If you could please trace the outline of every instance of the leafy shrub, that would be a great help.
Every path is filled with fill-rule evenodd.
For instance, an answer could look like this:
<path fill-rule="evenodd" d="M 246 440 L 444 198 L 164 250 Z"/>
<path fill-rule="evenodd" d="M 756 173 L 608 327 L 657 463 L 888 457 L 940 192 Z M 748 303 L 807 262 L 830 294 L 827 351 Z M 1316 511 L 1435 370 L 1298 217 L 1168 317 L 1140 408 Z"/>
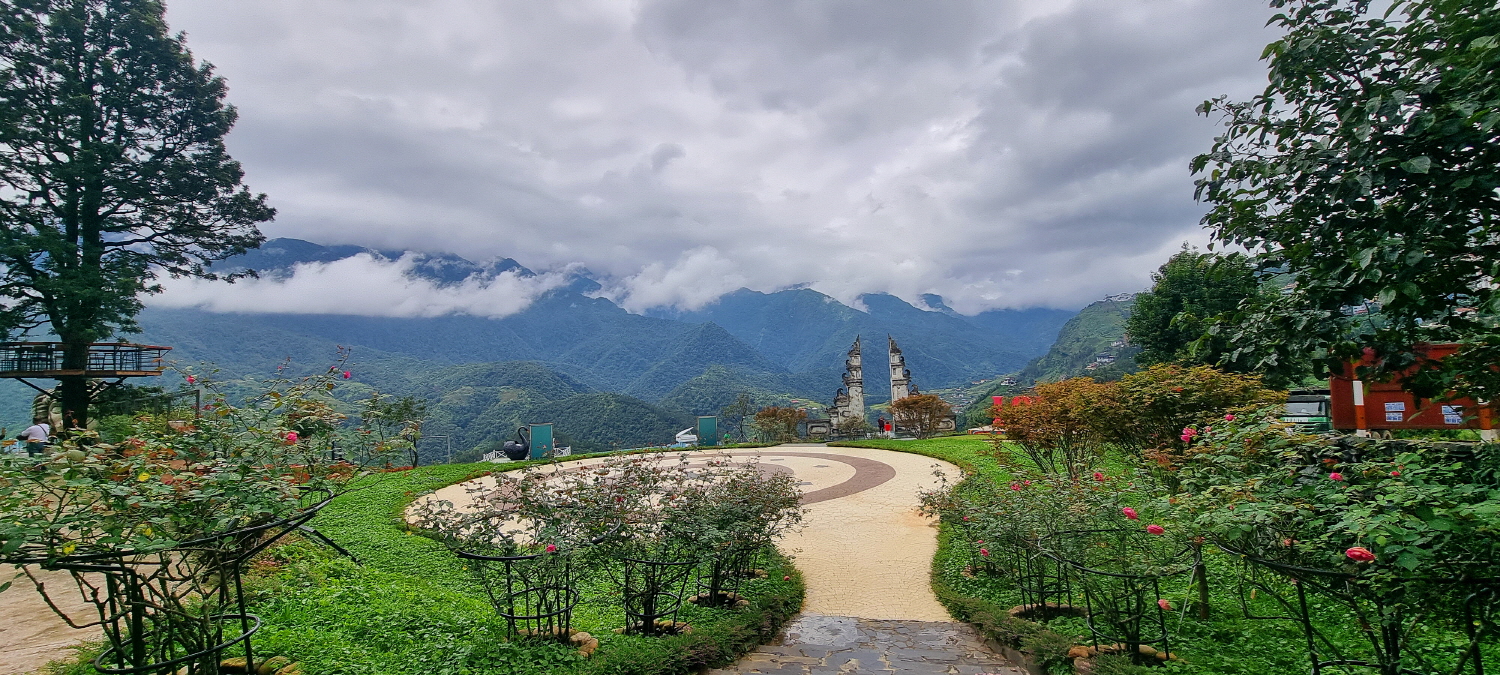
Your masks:
<path fill-rule="evenodd" d="M 1088 472 L 1098 461 L 1101 455 L 1101 444 L 1110 433 L 1109 422 L 1124 417 L 1119 389 L 1115 384 L 1097 382 L 1090 378 L 1081 377 L 1035 386 L 1030 404 L 1004 406 L 996 409 L 995 415 L 1005 430 L 1006 438 L 1018 446 L 1038 469 L 1047 473 L 1061 473 L 1075 479 Z"/>
<path fill-rule="evenodd" d="M 1212 426 L 1226 414 L 1248 407 L 1283 401 L 1284 395 L 1263 387 L 1259 376 L 1228 373 L 1206 366 L 1188 367 L 1168 364 L 1154 366 L 1122 378 L 1119 383 L 1122 404 L 1107 411 L 1108 439 L 1127 448 L 1165 451 L 1164 458 L 1175 457 L 1189 442 L 1182 439 L 1186 430 Z"/>
<path fill-rule="evenodd" d="M 941 422 L 953 416 L 952 406 L 938 396 L 931 394 L 916 394 L 891 403 L 889 409 L 895 425 L 900 428 L 909 429 L 919 438 L 927 438 L 938 432 Z M 840 431 L 846 431 L 843 426 Z"/>
<path fill-rule="evenodd" d="M 759 440 L 774 442 L 783 442 L 797 439 L 797 426 L 808 418 L 804 410 L 787 407 L 769 406 L 755 412 L 751 425 L 754 436 Z"/>

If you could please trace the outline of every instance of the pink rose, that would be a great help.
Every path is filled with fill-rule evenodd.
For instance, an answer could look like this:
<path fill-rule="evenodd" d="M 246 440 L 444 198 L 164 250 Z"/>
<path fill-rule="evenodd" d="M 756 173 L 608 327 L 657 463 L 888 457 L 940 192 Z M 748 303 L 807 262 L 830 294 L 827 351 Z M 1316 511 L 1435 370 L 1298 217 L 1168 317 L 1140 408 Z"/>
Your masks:
<path fill-rule="evenodd" d="M 351 376 L 351 371 L 345 370 L 342 374 L 343 379 L 350 379 L 352 375 Z"/>
<path fill-rule="evenodd" d="M 296 431 L 289 431 L 285 436 L 285 440 L 287 444 L 295 444 L 299 441 L 299 437 Z"/>
<path fill-rule="evenodd" d="M 983 556 L 987 556 L 989 555 L 989 551 L 985 548 L 981 548 L 979 553 Z"/>
<path fill-rule="evenodd" d="M 1151 524 L 1145 528 L 1147 532 L 1153 535 L 1161 535 L 1165 533 L 1165 529 L 1161 526 L 1156 524 Z"/>
<path fill-rule="evenodd" d="M 1190 443 L 1194 437 L 1188 434 L 1184 434 L 1180 436 L 1181 440 L 1186 443 Z"/>
<path fill-rule="evenodd" d="M 963 516 L 962 519 L 964 521 L 970 521 L 970 517 L 968 516 Z"/>
<path fill-rule="evenodd" d="M 1135 509 L 1128 507 L 1123 507 L 1122 512 L 1128 520 L 1138 520 L 1139 516 Z"/>
<path fill-rule="evenodd" d="M 1225 421 L 1233 421 L 1237 418 L 1232 414 L 1226 414 L 1224 417 Z"/>
<path fill-rule="evenodd" d="M 1337 472 L 1333 472 L 1329 475 L 1329 479 L 1335 481 L 1342 481 L 1344 478 L 1341 473 Z"/>
<path fill-rule="evenodd" d="M 196 378 L 192 375 L 188 375 L 186 378 L 187 383 L 189 384 L 193 384 L 196 382 Z"/>
<path fill-rule="evenodd" d="M 1093 475 L 1094 480 L 1103 482 L 1105 479 L 1105 475 L 1100 472 L 1094 472 Z"/>
<path fill-rule="evenodd" d="M 1166 599 L 1163 598 L 1158 600 L 1157 605 L 1164 611 L 1171 611 L 1172 608 L 1170 602 Z"/>
<path fill-rule="evenodd" d="M 546 553 L 551 553 L 556 552 L 557 548 L 555 544 L 548 544 L 545 549 Z"/>
<path fill-rule="evenodd" d="M 982 544 L 981 545 L 985 543 L 983 539 L 980 539 L 976 540 L 977 545 L 978 544 Z"/>
<path fill-rule="evenodd" d="M 1359 562 L 1371 562 L 1376 560 L 1376 554 L 1363 547 L 1352 547 L 1346 550 L 1346 556 L 1352 560 Z"/>
<path fill-rule="evenodd" d="M 1012 483 L 1010 486 L 1013 491 L 1017 491 L 1021 490 L 1021 485 L 1018 483 Z"/>
<path fill-rule="evenodd" d="M 1399 477 L 1401 474 L 1399 470 L 1394 470 L 1389 473 L 1393 477 Z"/>
<path fill-rule="evenodd" d="M 783 581 L 789 581 L 791 577 L 788 575 L 783 577 Z"/>
<path fill-rule="evenodd" d="M 1026 480 L 1022 483 L 1025 485 L 1029 485 L 1028 486 L 1032 484 L 1032 481 L 1028 480 Z"/>
<path fill-rule="evenodd" d="M 1191 436 L 1195 436 L 1198 432 L 1192 427 L 1185 427 L 1182 431 L 1183 435 Z"/>

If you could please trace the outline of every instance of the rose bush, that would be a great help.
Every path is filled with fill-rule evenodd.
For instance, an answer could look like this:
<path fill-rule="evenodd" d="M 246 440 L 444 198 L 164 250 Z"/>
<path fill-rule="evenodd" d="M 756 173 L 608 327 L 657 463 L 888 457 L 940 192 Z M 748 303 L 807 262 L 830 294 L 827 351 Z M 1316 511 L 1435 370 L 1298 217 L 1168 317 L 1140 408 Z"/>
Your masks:
<path fill-rule="evenodd" d="M 211 377 L 199 374 L 192 377 L 210 393 L 200 417 L 171 424 L 162 416 L 145 415 L 135 419 L 121 443 L 104 443 L 95 432 L 78 430 L 63 435 L 49 456 L 37 458 L 6 454 L 0 461 L 0 511 L 7 515 L 0 524 L 0 560 L 33 560 L 124 551 L 148 552 L 168 549 L 182 542 L 268 522 L 336 493 L 372 465 L 411 446 L 407 429 L 375 434 L 363 424 L 347 426 L 333 395 L 334 380 L 326 375 L 268 381 L 262 391 L 241 402 L 232 401 Z M 335 460 L 335 449 L 347 458 Z"/>

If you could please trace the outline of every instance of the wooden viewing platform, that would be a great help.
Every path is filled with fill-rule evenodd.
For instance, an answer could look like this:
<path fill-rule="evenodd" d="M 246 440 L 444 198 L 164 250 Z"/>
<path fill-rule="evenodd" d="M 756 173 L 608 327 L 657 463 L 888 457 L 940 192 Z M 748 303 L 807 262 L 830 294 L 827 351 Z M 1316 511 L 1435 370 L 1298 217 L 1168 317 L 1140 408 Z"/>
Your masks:
<path fill-rule="evenodd" d="M 63 368 L 64 354 L 64 343 L 52 342 L 0 342 L 0 378 L 56 378 L 82 376 L 88 378 L 102 379 L 153 376 L 160 376 L 165 369 L 164 356 L 172 347 L 122 343 L 90 343 L 86 369 L 67 369 Z"/>

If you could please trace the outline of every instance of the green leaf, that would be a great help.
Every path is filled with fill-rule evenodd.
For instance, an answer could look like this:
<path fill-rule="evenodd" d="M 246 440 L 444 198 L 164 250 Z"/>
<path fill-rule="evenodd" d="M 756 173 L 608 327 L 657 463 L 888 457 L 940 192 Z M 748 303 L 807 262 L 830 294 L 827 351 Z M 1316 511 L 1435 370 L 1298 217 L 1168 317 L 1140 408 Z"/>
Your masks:
<path fill-rule="evenodd" d="M 1431 159 L 1426 156 L 1419 156 L 1401 163 L 1401 168 L 1411 173 L 1424 174 L 1428 173 L 1431 167 Z"/>
<path fill-rule="evenodd" d="M 1407 296 L 1417 300 L 1420 300 L 1422 296 L 1422 291 L 1415 283 L 1409 281 L 1401 283 L 1401 291 Z"/>

